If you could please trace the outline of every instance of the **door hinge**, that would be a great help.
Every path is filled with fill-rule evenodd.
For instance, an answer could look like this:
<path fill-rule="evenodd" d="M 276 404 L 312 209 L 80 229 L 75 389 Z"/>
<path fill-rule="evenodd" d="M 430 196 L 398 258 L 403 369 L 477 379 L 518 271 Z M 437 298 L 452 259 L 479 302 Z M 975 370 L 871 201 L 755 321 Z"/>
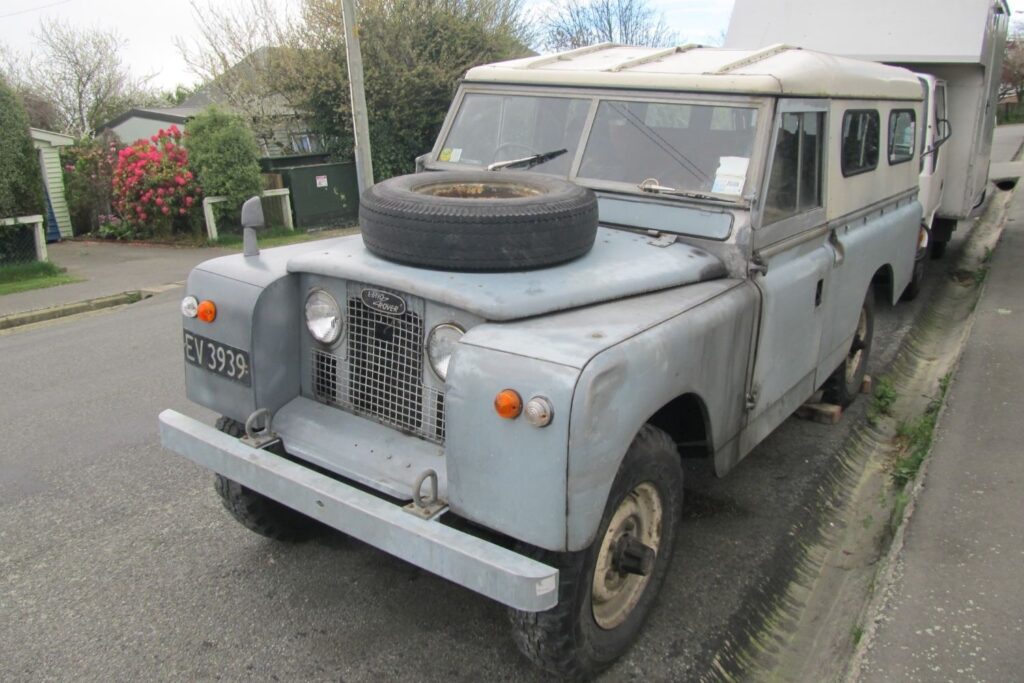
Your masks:
<path fill-rule="evenodd" d="M 746 395 L 745 400 L 745 408 L 748 412 L 752 410 L 756 407 L 759 396 L 759 386 L 754 385 Z"/>

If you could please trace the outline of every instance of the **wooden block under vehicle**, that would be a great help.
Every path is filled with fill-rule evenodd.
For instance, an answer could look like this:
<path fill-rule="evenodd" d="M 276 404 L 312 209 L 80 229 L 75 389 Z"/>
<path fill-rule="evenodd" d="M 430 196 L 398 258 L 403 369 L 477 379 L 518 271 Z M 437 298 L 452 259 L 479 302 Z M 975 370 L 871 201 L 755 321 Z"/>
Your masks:
<path fill-rule="evenodd" d="M 862 381 L 860 389 L 860 394 L 871 395 L 873 388 L 873 381 L 871 375 L 865 375 Z"/>
<path fill-rule="evenodd" d="M 823 403 L 807 403 L 799 407 L 796 412 L 796 416 L 802 419 L 811 420 L 824 424 L 834 425 L 838 423 L 842 416 L 842 410 L 841 406 Z"/>

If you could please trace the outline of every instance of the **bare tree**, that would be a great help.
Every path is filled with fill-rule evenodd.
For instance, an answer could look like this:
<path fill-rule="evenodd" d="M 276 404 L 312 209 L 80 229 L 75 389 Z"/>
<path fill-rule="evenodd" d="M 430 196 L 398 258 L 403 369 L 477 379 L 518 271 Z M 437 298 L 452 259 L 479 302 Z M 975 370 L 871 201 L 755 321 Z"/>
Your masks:
<path fill-rule="evenodd" d="M 541 21 L 540 40 L 542 47 L 549 50 L 560 50 L 571 49 L 604 42 L 646 46 L 665 46 L 676 42 L 677 36 L 668 27 L 663 16 L 648 5 L 646 0 L 555 0 Z"/>
<path fill-rule="evenodd" d="M 1003 61 L 999 95 L 1000 102 L 1011 97 L 1016 97 L 1016 104 L 1014 108 L 1018 110 L 1024 99 L 1024 23 L 1015 23 L 1011 29 L 1006 45 Z"/>
<path fill-rule="evenodd" d="M 35 68 L 23 70 L 16 80 L 21 88 L 54 108 L 59 129 L 76 136 L 89 135 L 98 126 L 131 106 L 152 99 L 146 88 L 147 78 L 136 78 L 122 61 L 120 52 L 126 41 L 116 32 L 97 28 L 81 29 L 59 19 L 43 19 L 36 36 L 41 54 L 33 56 Z"/>
<path fill-rule="evenodd" d="M 175 43 L 187 65 L 205 84 L 196 90 L 201 98 L 223 106 L 242 117 L 253 131 L 265 152 L 277 147 L 287 149 L 289 144 L 286 133 L 296 116 L 285 95 L 282 77 L 290 52 L 283 45 L 289 41 L 291 25 L 287 17 L 280 17 L 268 0 L 243 0 L 230 6 L 210 0 L 190 0 L 190 5 L 200 31 L 199 37 L 190 43 L 178 38 Z"/>

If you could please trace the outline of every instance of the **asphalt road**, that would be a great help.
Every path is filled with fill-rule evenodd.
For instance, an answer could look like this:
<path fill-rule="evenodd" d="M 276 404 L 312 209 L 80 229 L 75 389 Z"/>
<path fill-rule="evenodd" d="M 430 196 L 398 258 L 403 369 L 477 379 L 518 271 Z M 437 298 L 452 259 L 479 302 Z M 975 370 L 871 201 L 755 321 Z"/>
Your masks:
<path fill-rule="evenodd" d="M 503 607 L 338 534 L 302 545 L 283 545 L 252 534 L 229 519 L 213 489 L 210 473 L 159 448 L 155 416 L 167 406 L 210 421 L 213 415 L 185 401 L 177 290 L 127 307 L 0 335 L 0 426 L 0 680 L 84 679 L 99 680 L 157 679 L 407 681 L 544 680 L 512 646 Z M 638 644 L 607 674 L 607 680 L 692 680 L 705 675 L 716 652 L 733 641 L 776 578 L 791 568 L 794 530 L 811 516 L 840 441 L 862 417 L 867 401 L 861 397 L 837 427 L 790 419 L 725 479 L 717 480 L 688 467 L 688 496 L 674 569 Z M 876 375 L 892 357 L 915 311 L 947 266 L 931 268 L 929 286 L 916 304 L 878 308 L 872 368 Z"/>

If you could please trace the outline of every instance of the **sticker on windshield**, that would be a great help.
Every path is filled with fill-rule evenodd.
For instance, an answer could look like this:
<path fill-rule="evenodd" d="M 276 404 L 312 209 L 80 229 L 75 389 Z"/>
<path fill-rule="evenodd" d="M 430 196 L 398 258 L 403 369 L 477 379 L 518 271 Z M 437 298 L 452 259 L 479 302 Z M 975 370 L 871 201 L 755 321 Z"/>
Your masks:
<path fill-rule="evenodd" d="M 450 161 L 454 163 L 460 161 L 462 152 L 462 148 L 452 148 L 450 156 Z"/>
<path fill-rule="evenodd" d="M 452 148 L 443 148 L 440 153 L 439 157 L 439 161 L 446 162 L 450 160 L 452 152 Z"/>
<path fill-rule="evenodd" d="M 742 157 L 720 157 L 719 164 L 712 189 L 712 193 L 736 196 L 741 195 L 750 158 Z"/>

